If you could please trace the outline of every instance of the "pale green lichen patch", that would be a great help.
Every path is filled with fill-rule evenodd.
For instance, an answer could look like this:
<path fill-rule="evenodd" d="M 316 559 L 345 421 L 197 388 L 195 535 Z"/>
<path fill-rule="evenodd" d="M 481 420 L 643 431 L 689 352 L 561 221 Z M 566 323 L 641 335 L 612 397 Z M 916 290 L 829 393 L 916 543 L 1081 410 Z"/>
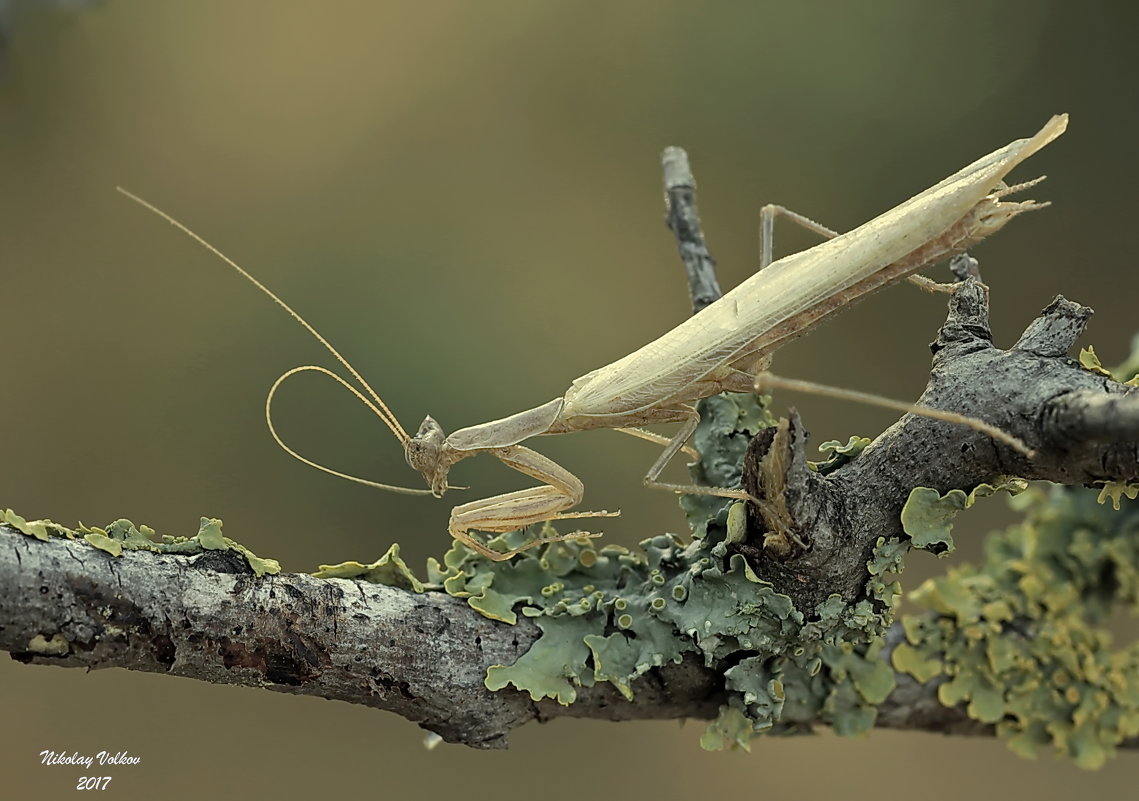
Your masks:
<path fill-rule="evenodd" d="M 735 393 L 726 393 L 700 401 L 701 418 L 691 442 L 702 457 L 688 467 L 694 483 L 705 486 L 727 487 L 740 486 L 743 457 L 752 438 L 762 430 L 776 425 L 777 421 L 767 410 L 771 396 L 755 396 Z M 731 502 L 726 499 L 708 495 L 681 495 L 680 501 L 695 537 L 701 537 L 709 520 L 718 519 Z"/>
<path fill-rule="evenodd" d="M 1124 363 L 1110 370 L 1106 369 L 1100 361 L 1092 346 L 1081 349 L 1078 359 L 1081 366 L 1090 371 L 1116 380 L 1131 386 L 1139 386 L 1139 333 L 1132 340 L 1131 354 Z"/>
<path fill-rule="evenodd" d="M 872 442 L 871 438 L 851 436 L 845 445 L 836 440 L 829 440 L 819 445 L 818 450 L 823 453 L 829 455 L 825 461 L 808 463 L 811 468 L 824 475 L 831 472 L 853 460 Z"/>
<path fill-rule="evenodd" d="M 352 561 L 345 562 L 334 565 L 322 565 L 313 575 L 318 578 L 334 578 L 357 579 L 399 588 L 418 593 L 424 592 L 426 587 L 413 573 L 400 556 L 400 546 L 395 542 L 381 558 L 367 565 Z"/>
<path fill-rule="evenodd" d="M 901 642 L 895 648 L 891 656 L 893 666 L 900 672 L 911 675 L 920 683 L 928 682 L 942 673 L 943 664 L 940 658 L 931 658 L 907 642 Z M 920 633 L 916 636 L 920 637 Z"/>
<path fill-rule="evenodd" d="M 829 694 L 823 710 L 824 718 L 830 719 L 836 734 L 848 736 L 863 734 L 873 726 L 877 715 L 876 706 L 886 699 L 895 687 L 895 673 L 879 655 L 882 641 L 876 640 L 867 647 L 858 649 L 852 642 L 841 642 L 824 648 L 824 663 L 829 667 L 835 689 Z"/>
<path fill-rule="evenodd" d="M 1112 372 L 1114 377 L 1120 381 L 1132 385 L 1139 384 L 1139 333 L 1133 337 L 1131 344 L 1131 350 L 1130 354 L 1124 363 L 1114 368 Z"/>
<path fill-rule="evenodd" d="M 48 519 L 29 521 L 17 514 L 13 510 L 0 508 L 0 523 L 8 525 L 24 534 L 46 542 L 52 534 L 63 536 L 68 536 L 71 530 Z"/>
<path fill-rule="evenodd" d="M 103 534 L 94 532 L 84 535 L 84 540 L 94 547 L 104 551 L 116 557 L 121 557 L 123 548 L 122 542 L 113 539 Z"/>
<path fill-rule="evenodd" d="M 225 540 L 221 532 L 221 520 L 202 518 L 200 527 L 197 539 L 202 548 L 206 550 L 226 550 L 229 545 Z"/>
<path fill-rule="evenodd" d="M 118 519 L 104 528 L 79 524 L 75 530 L 48 520 L 28 521 L 8 509 L 0 510 L 0 522 L 45 542 L 51 535 L 83 541 L 115 557 L 121 557 L 124 551 L 143 550 L 167 554 L 196 555 L 208 550 L 230 550 L 240 554 L 257 576 L 280 573 L 280 565 L 276 560 L 257 557 L 253 552 L 221 534 L 221 520 L 201 517 L 199 531 L 194 537 L 180 537 L 165 535 L 157 539 L 155 530 L 145 525 L 137 527 L 128 519 Z"/>
<path fill-rule="evenodd" d="M 1135 500 L 1139 495 L 1139 484 L 1113 481 L 1114 482 L 1104 482 L 1101 490 L 1097 498 L 1097 502 L 1102 504 L 1110 499 L 1114 510 L 1119 511 L 1122 497 L 1126 497 L 1131 500 Z"/>
<path fill-rule="evenodd" d="M 1078 359 L 1080 365 L 1085 369 L 1103 376 L 1109 377 L 1113 377 L 1112 372 L 1105 368 L 1101 363 L 1093 346 L 1089 346 L 1081 349 Z"/>
<path fill-rule="evenodd" d="M 1006 478 L 994 485 L 981 484 L 968 493 L 955 488 L 943 495 L 933 488 L 919 487 L 913 489 L 901 513 L 901 520 L 904 530 L 914 547 L 926 550 L 941 556 L 951 553 L 955 548 L 951 532 L 955 518 L 959 512 L 972 506 L 978 497 L 986 497 L 1002 490 L 1014 495 L 1024 491 L 1028 483 L 1018 478 Z"/>
<path fill-rule="evenodd" d="M 49 640 L 42 634 L 35 635 L 29 642 L 27 646 L 27 651 L 38 655 L 59 657 L 67 655 L 70 651 L 70 642 L 62 634 L 56 633 Z"/>
<path fill-rule="evenodd" d="M 993 724 L 1016 753 L 1031 757 L 1049 746 L 1087 769 L 1099 767 L 1123 739 L 1139 735 L 1139 643 L 1116 649 L 1104 624 L 1116 606 L 1139 613 L 1139 504 L 1128 501 L 1118 513 L 1098 504 L 1094 491 L 1055 488 L 1049 493 L 1034 491 L 1016 499 L 1016 506 L 1029 512 L 1024 522 L 988 540 L 982 566 L 961 566 L 915 590 L 909 597 L 932 614 L 905 618 L 906 641 L 893 652 L 893 666 L 923 682 L 942 677 L 938 700 L 947 705 L 963 704 L 970 717 Z"/>
<path fill-rule="evenodd" d="M 494 665 L 488 669 L 485 684 L 492 692 L 510 685 L 527 692 L 534 701 L 551 698 L 567 706 L 576 700 L 576 686 L 592 686 L 592 676 L 588 666 L 590 652 L 584 638 L 596 630 L 596 623 L 580 616 L 539 617 L 536 622 L 543 633 L 530 649 L 510 666 Z"/>
<path fill-rule="evenodd" d="M 707 751 L 739 750 L 750 751 L 750 745 L 755 736 L 754 722 L 736 706 L 727 705 L 722 707 L 718 716 L 705 730 L 700 739 L 700 746 Z"/>

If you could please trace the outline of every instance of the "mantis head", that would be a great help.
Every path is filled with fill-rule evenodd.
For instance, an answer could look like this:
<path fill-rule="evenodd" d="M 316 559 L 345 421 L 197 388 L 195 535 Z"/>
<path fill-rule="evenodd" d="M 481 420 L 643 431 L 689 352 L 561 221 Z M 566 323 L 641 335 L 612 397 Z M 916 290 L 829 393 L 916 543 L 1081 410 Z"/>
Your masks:
<path fill-rule="evenodd" d="M 429 414 L 424 419 L 415 435 L 404 442 L 404 451 L 407 462 L 412 468 L 421 473 L 431 488 L 432 495 L 440 498 L 448 487 L 447 476 L 450 464 L 441 457 L 444 449 L 445 434 L 442 428 Z"/>

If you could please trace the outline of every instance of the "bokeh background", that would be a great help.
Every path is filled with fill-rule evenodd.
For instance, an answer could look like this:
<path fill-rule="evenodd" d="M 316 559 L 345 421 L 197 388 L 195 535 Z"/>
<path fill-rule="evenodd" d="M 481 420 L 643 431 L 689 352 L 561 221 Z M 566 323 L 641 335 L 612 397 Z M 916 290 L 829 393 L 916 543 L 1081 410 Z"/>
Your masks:
<path fill-rule="evenodd" d="M 297 363 L 329 360 L 301 329 L 211 255 L 113 191 L 119 183 L 165 207 L 254 272 L 343 349 L 411 429 L 429 411 L 449 430 L 511 413 L 558 396 L 573 378 L 629 352 L 689 314 L 686 284 L 662 216 L 659 152 L 672 143 L 689 149 L 699 182 L 702 218 L 726 288 L 756 268 L 758 208 L 777 201 L 841 230 L 853 227 L 1065 110 L 1073 115 L 1069 133 L 1016 174 L 1052 176 L 1031 194 L 1055 206 L 1018 221 L 976 251 L 992 290 L 995 334 L 1005 346 L 1058 291 L 1097 309 L 1088 337 L 1109 364 L 1123 360 L 1135 323 L 1132 232 L 1139 216 L 1137 11 L 1128 3 L 776 3 L 443 1 L 267 2 L 105 0 L 77 11 L 47 13 L 17 2 L 0 68 L 0 502 L 28 516 L 102 524 L 123 515 L 170 533 L 194 534 L 200 515 L 224 517 L 227 534 L 296 571 L 347 559 L 372 560 L 398 539 L 413 566 L 445 549 L 449 502 L 385 494 L 336 480 L 290 461 L 269 439 L 260 414 L 264 390 L 279 373 Z M 1011 793 L 1043 800 L 1133 792 L 1139 754 L 1124 754 L 1091 776 L 1057 761 L 1023 762 L 997 742 L 882 732 L 850 741 L 830 735 L 757 742 L 751 754 L 703 754 L 696 743 L 703 724 L 614 724 L 566 720 L 516 731 L 511 751 L 485 754 L 446 744 L 428 753 L 414 724 L 363 707 L 149 675 L 30 667 L 0 660 L 0 795 L 69 798 L 82 770 L 38 765 L 39 750 L 131 751 L 143 764 L 111 770 L 117 798 L 310 797 L 315 793 L 477 798 L 690 797 L 754 794 L 877 799 L 885 791 L 930 801 Z M 905 286 L 891 288 L 778 354 L 779 372 L 909 399 L 920 393 L 945 301 Z M 416 483 L 388 432 L 330 382 L 307 377 L 284 389 L 278 423 L 296 448 L 329 464 L 387 481 Z M 603 431 L 541 441 L 540 447 L 586 480 L 588 508 L 622 508 L 605 527 L 608 541 L 625 543 L 685 525 L 673 499 L 640 488 L 653 448 Z M 890 413 L 790 395 L 777 402 L 799 406 L 816 441 L 881 431 Z M 518 477 L 486 458 L 463 463 L 454 476 L 484 495 L 519 487 Z M 962 560 L 1006 513 L 993 500 L 957 525 Z M 915 556 L 905 580 L 911 585 L 946 564 Z M 779 251 L 812 245 L 810 237 L 782 228 Z"/>

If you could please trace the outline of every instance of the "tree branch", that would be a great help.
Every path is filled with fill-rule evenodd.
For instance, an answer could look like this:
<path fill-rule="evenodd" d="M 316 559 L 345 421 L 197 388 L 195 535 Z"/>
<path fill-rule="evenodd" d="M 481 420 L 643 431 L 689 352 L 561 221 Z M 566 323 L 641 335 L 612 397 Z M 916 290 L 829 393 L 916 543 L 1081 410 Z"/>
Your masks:
<path fill-rule="evenodd" d="M 651 668 L 633 682 L 630 700 L 605 680 L 579 689 L 575 703 L 566 707 L 508 688 L 491 693 L 483 683 L 490 666 L 515 664 L 541 636 L 538 624 L 524 616 L 513 626 L 489 619 L 459 598 L 354 581 L 293 574 L 254 576 L 243 558 L 225 550 L 191 556 L 131 551 L 119 559 L 82 541 L 54 537 L 45 543 L 0 525 L 0 646 L 21 662 L 93 669 L 119 667 L 348 701 L 394 712 L 449 740 L 481 748 L 505 747 L 510 731 L 528 721 L 568 716 L 617 720 L 715 717 L 727 698 L 724 665 L 707 666 L 688 652 L 679 662 Z M 1008 473 L 1071 484 L 1139 479 L 1135 391 L 1063 358 L 1085 325 L 1091 310 L 1059 298 L 1030 325 L 1014 348 L 1004 352 L 991 344 L 986 287 L 971 277 L 958 289 L 935 344 L 932 377 L 920 403 L 982 418 L 1028 442 L 1038 453 L 1031 461 L 970 429 L 907 414 L 855 459 L 824 475 L 807 468 L 802 424 L 794 414 L 783 432 L 757 440 L 749 456 L 752 495 L 762 494 L 755 477 L 774 444 L 788 451 L 781 468 L 790 526 L 809 547 L 774 552 L 764 534 L 773 530 L 762 508 L 752 509 L 753 527 L 732 548 L 800 609 L 812 610 L 836 593 L 850 602 L 865 592 L 868 554 L 882 538 L 905 537 L 899 515 L 912 488 L 969 489 Z M 676 234 L 697 309 L 720 295 L 695 208 L 694 181 L 682 150 L 669 149 L 664 156 L 670 227 Z M 993 734 L 993 728 L 937 701 L 940 678 L 922 684 L 898 672 L 893 691 L 877 707 L 876 726 L 960 734 Z M 904 638 L 900 626 L 893 625 L 878 658 L 886 660 Z"/>
<path fill-rule="evenodd" d="M 0 647 L 22 663 L 89 669 L 120 668 L 340 700 L 395 712 L 448 740 L 480 748 L 505 748 L 510 731 L 525 723 L 564 716 L 610 720 L 712 718 L 724 699 L 721 675 L 691 659 L 656 670 L 635 684 L 635 699 L 627 702 L 609 683 L 583 689 L 572 706 L 530 701 L 528 694 L 509 689 L 491 693 L 482 683 L 490 664 L 509 664 L 528 650 L 541 632 L 525 617 L 512 626 L 487 619 L 460 600 L 435 591 L 421 594 L 379 585 L 291 573 L 255 578 L 240 558 L 213 551 L 193 558 L 134 551 L 119 559 L 82 542 L 56 538 L 44 543 L 0 525 Z M 880 709 L 880 726 L 954 733 L 991 733 L 990 729 L 937 702 L 935 685 L 921 686 L 902 675 L 898 688 Z"/>

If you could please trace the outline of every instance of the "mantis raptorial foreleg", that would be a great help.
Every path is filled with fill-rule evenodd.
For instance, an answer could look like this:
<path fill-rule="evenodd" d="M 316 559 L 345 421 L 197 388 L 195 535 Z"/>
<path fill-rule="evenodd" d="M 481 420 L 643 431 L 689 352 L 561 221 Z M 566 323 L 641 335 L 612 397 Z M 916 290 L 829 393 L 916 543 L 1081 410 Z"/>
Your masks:
<path fill-rule="evenodd" d="M 543 486 L 529 488 L 462 504 L 452 510 L 448 526 L 451 535 L 482 555 L 494 561 L 503 561 L 519 553 L 544 544 L 585 537 L 594 538 L 601 534 L 581 531 L 536 538 L 509 552 L 497 552 L 490 549 L 471 534 L 472 530 L 494 533 L 503 533 L 536 524 L 556 520 L 616 516 L 620 513 L 600 511 L 563 512 L 580 503 L 584 494 L 584 487 L 580 479 L 554 461 L 531 449 L 521 446 L 511 446 L 490 452 L 508 467 L 543 482 Z"/>

